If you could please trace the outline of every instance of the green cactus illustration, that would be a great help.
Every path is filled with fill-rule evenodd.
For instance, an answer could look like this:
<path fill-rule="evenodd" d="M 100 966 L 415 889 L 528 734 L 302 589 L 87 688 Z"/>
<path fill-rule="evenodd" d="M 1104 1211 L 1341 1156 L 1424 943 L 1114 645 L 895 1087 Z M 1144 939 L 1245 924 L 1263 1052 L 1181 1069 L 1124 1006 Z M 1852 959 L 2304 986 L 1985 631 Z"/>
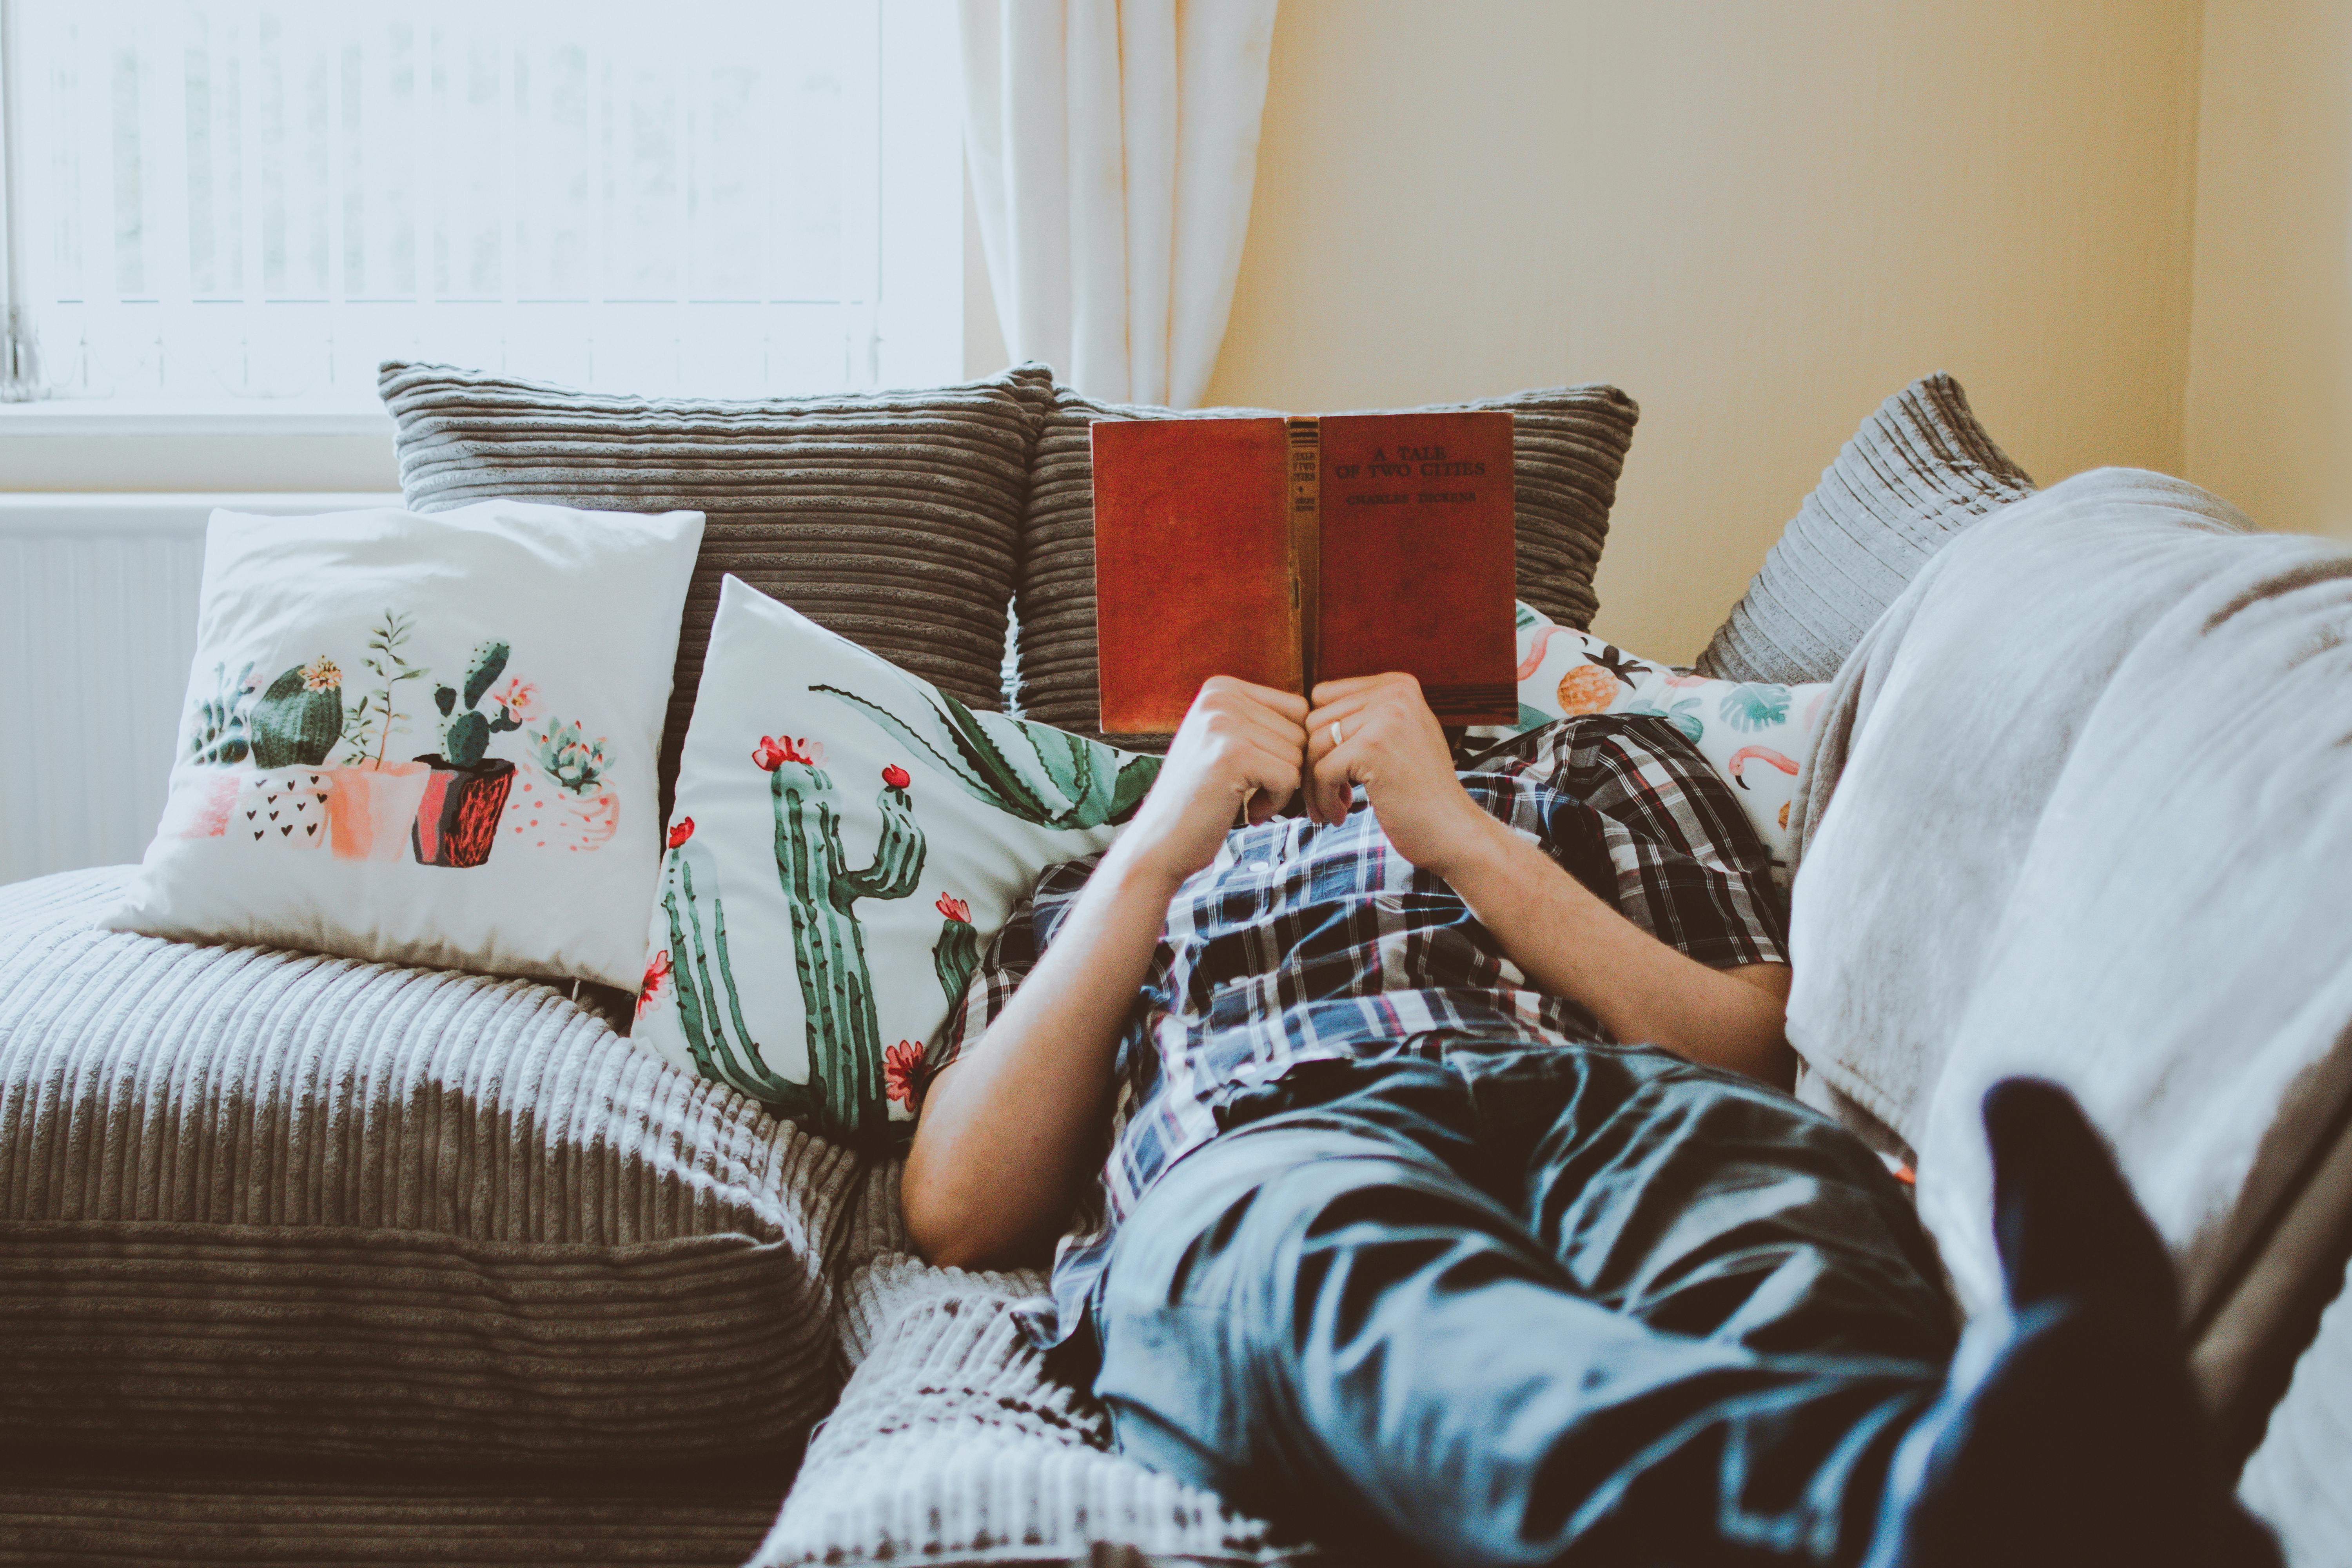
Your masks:
<path fill-rule="evenodd" d="M 939 692 L 935 702 L 910 689 L 921 712 L 913 721 L 857 694 L 823 683 L 810 687 L 857 710 L 892 737 L 929 755 L 973 796 L 1000 811 L 1050 829 L 1084 829 L 1124 822 L 1130 816 L 1156 777 L 1161 758 L 1137 754 L 1121 763 L 1114 748 L 1084 737 L 999 714 L 976 712 L 949 694 Z"/>
<path fill-rule="evenodd" d="M 274 680 L 252 708 L 247 722 L 252 758 L 266 772 L 291 766 L 321 766 L 342 731 L 344 716 L 339 668 L 323 656 L 309 664 L 289 668 Z"/>
<path fill-rule="evenodd" d="M 560 724 L 551 720 L 544 730 L 529 735 L 538 764 L 561 788 L 580 796 L 598 788 L 610 765 L 604 752 L 605 737 L 588 738 L 579 721 Z"/>
<path fill-rule="evenodd" d="M 838 1066 L 821 1090 L 823 1124 L 839 1136 L 866 1141 L 887 1126 L 883 1051 L 861 925 L 853 910 L 857 900 L 900 900 L 913 892 L 926 857 L 925 838 L 912 814 L 908 773 L 896 765 L 885 767 L 878 802 L 882 822 L 870 865 L 851 870 L 842 844 L 834 781 L 817 764 L 818 752 L 790 737 L 763 737 L 753 760 L 770 773 L 777 873 L 790 906 L 796 969 L 804 1006 L 811 1064 L 826 1056 Z"/>
<path fill-rule="evenodd" d="M 943 893 L 935 903 L 943 917 L 940 933 L 933 948 L 935 969 L 950 1011 L 961 1005 L 967 985 L 979 963 L 979 941 L 966 901 Z"/>
<path fill-rule="evenodd" d="M 197 704 L 189 743 L 190 761 L 202 765 L 232 765 L 245 760 L 249 752 L 248 714 L 258 694 L 249 685 L 254 662 L 247 661 L 233 682 L 226 676 L 225 663 L 215 663 L 215 695 Z"/>
<path fill-rule="evenodd" d="M 698 1071 L 705 1077 L 727 1084 L 797 1121 L 816 1121 L 823 1105 L 824 1079 L 813 1052 L 807 1085 L 793 1084 L 771 1070 L 746 1025 L 727 943 L 726 925 L 716 866 L 706 847 L 690 843 L 692 818 L 671 830 L 661 899 L 670 932 L 670 965 L 681 1028 Z M 708 889 L 711 914 L 710 937 L 707 942 L 697 874 L 702 888 Z M 725 1012 L 722 1016 L 719 991 L 723 985 Z"/>
<path fill-rule="evenodd" d="M 481 763 L 491 735 L 520 729 L 521 719 L 502 698 L 499 702 L 499 718 L 492 720 L 478 710 L 479 703 L 506 666 L 509 654 L 509 645 L 501 641 L 485 641 L 474 650 L 464 686 L 462 711 L 458 710 L 458 691 L 446 685 L 436 688 L 434 699 L 441 714 L 448 721 L 444 731 L 443 754 L 451 767 L 474 768 Z"/>

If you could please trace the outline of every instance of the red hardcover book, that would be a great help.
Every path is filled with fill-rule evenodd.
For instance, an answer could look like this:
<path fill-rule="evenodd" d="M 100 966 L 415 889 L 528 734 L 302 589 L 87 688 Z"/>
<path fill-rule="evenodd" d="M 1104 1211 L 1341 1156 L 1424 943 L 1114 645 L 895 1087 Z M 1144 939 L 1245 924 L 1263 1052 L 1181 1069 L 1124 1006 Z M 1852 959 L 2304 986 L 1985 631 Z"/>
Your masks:
<path fill-rule="evenodd" d="M 1221 673 L 1305 695 L 1319 680 L 1400 670 L 1416 676 L 1436 715 L 1446 724 L 1506 723 L 1515 721 L 1512 416 L 1504 411 L 1099 422 L 1092 427 L 1101 729 L 1111 733 L 1172 733 L 1205 679 Z"/>

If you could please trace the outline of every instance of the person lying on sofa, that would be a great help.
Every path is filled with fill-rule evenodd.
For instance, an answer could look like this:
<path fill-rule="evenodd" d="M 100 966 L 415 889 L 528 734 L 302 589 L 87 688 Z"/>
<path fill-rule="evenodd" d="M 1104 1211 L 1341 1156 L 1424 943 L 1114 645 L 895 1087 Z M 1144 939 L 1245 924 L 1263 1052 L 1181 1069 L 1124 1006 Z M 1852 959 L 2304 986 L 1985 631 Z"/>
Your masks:
<path fill-rule="evenodd" d="M 1612 715 L 1563 719 L 1457 775 L 1441 728 L 1409 676 L 1324 683 L 1313 701 L 1222 677 L 1202 688 L 1133 823 L 1108 853 L 1048 869 L 984 952 L 925 1098 L 902 1189 L 912 1237 L 931 1262 L 982 1268 L 1041 1260 L 1058 1237 L 1051 1291 L 1024 1326 L 1104 1402 L 1119 1447 L 1355 1560 L 1387 1563 L 2218 1563 L 2277 1560 L 2212 1465 L 2181 1360 L 2171 1265 L 2098 1139 L 2060 1089 L 2013 1079 L 1987 1099 L 2011 1311 L 1974 1326 L 1958 1350 L 1932 1248 L 1882 1162 L 1849 1133 L 1788 1097 L 1786 926 L 1765 853 L 1722 781 L 1664 719 Z"/>

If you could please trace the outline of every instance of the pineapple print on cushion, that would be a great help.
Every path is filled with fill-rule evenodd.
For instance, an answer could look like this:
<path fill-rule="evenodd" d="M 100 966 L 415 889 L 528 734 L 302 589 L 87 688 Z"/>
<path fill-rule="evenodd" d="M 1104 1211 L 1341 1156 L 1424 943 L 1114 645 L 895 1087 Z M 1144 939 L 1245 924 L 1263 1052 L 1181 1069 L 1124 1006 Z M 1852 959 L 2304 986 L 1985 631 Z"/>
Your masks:
<path fill-rule="evenodd" d="M 983 945 L 1045 866 L 1104 849 L 1139 802 L 1160 763 L 1082 737 L 968 706 L 731 579 L 726 581 L 685 752 L 647 945 L 635 1037 L 646 1047 L 837 1141 L 884 1149 L 903 1142 Z"/>
<path fill-rule="evenodd" d="M 1729 783 L 1784 880 L 1787 875 L 1788 816 L 1801 758 L 1817 729 L 1829 684 L 1790 685 L 1711 679 L 1633 656 L 1591 635 L 1556 625 L 1523 603 L 1517 608 L 1519 717 L 1515 726 L 1472 730 L 1469 742 L 1474 751 L 1566 717 L 1602 713 L 1660 717 L 1677 729 Z"/>

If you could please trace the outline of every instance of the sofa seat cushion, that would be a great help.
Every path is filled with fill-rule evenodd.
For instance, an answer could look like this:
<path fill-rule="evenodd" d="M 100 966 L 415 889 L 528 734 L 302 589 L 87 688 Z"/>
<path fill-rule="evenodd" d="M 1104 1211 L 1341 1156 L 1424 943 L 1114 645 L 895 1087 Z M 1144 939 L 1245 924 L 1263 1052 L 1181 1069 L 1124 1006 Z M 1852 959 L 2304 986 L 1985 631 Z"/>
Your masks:
<path fill-rule="evenodd" d="M 937 1565 L 1124 1561 L 1234 1564 L 1282 1563 L 1309 1555 L 1309 1548 L 1274 1542 L 1265 1525 L 1230 1511 L 1217 1498 L 1109 1451 L 1108 1419 L 1088 1398 L 1050 1378 L 1007 1309 L 1045 1289 L 1043 1275 L 932 1268 L 903 1255 L 882 1257 L 850 1279 L 840 1323 L 845 1354 L 856 1364 L 838 1406 L 812 1439 L 803 1465 L 775 1523 L 748 1568 L 821 1563 L 841 1568 L 912 1561 Z"/>
<path fill-rule="evenodd" d="M 92 1453 L 60 1463 L 12 1454 L 0 1477 L 0 1565 L 110 1568 L 133 1561 L 197 1568 L 330 1563 L 344 1568 L 430 1564 L 441 1568 L 541 1568 L 567 1563 L 634 1563 L 654 1568 L 735 1568 L 755 1546 L 789 1480 L 784 1472 L 720 1483 L 600 1473 L 544 1475 L 526 1482 L 436 1474 L 283 1474 L 247 1464 L 159 1467 Z"/>
<path fill-rule="evenodd" d="M 838 1269 L 898 1241 L 895 1172 L 827 1144 L 632 1045 L 597 1015 L 544 984 L 247 947 L 191 945 L 95 928 L 128 869 L 65 874 L 0 889 L 0 1438 L 315 1455 L 433 1455 L 447 1462 L 716 1458 L 788 1450 L 839 1386 L 832 1324 Z"/>

